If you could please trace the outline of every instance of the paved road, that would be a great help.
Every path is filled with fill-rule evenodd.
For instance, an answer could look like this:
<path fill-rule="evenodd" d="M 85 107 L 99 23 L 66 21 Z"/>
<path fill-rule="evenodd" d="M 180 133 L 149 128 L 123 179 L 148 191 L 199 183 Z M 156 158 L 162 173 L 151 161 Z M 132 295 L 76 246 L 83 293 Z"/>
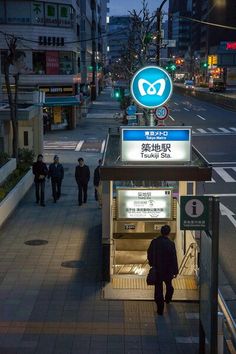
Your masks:
<path fill-rule="evenodd" d="M 236 292 L 236 229 L 236 166 L 236 113 L 196 99 L 187 96 L 174 94 L 169 104 L 170 112 L 170 118 L 166 124 L 192 126 L 193 133 L 192 136 L 193 143 L 204 156 L 213 166 L 213 178 L 211 182 L 202 184 L 198 193 L 209 194 L 219 194 L 221 203 L 227 208 L 224 216 L 222 215 L 220 221 L 220 263 L 235 292 Z"/>

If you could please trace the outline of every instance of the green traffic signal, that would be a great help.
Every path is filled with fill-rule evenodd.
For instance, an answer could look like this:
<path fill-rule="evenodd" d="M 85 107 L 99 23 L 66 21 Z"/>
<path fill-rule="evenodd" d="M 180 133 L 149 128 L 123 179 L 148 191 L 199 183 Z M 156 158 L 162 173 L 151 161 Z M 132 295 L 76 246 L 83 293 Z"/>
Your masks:
<path fill-rule="evenodd" d="M 120 96 L 120 94 L 117 90 L 115 93 L 115 98 L 119 98 Z"/>
<path fill-rule="evenodd" d="M 176 65 L 172 64 L 170 67 L 171 70 L 174 71 L 176 70 Z"/>

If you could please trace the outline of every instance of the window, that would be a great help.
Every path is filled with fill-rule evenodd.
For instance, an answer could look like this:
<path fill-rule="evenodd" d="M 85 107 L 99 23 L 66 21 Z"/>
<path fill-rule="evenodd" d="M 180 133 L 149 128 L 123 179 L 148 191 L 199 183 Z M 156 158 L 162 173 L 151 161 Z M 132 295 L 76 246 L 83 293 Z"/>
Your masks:
<path fill-rule="evenodd" d="M 31 16 L 30 9 L 31 11 L 30 2 L 23 1 L 19 0 L 21 1 L 6 1 L 6 12 L 7 22 L 11 24 L 22 24 L 22 25 L 26 24 L 30 24 L 31 20 Z M 17 12 L 16 10 L 17 7 Z"/>
<path fill-rule="evenodd" d="M 4 74 L 4 63 L 7 55 L 7 51 L 6 50 L 2 50 L 1 53 L 1 73 Z"/>
<path fill-rule="evenodd" d="M 23 135 L 24 141 L 24 146 L 28 146 L 29 145 L 28 132 L 29 131 L 24 131 Z"/>
<path fill-rule="evenodd" d="M 73 63 L 72 52 L 59 52 L 59 73 L 62 74 L 66 75 L 67 74 L 73 74 L 74 72 L 73 67 Z"/>
<path fill-rule="evenodd" d="M 39 74 L 41 75 L 46 73 L 46 53 L 44 52 L 33 52 L 33 70 L 34 74 Z"/>
<path fill-rule="evenodd" d="M 2 0 L 0 3 L 0 23 L 5 23 L 5 14 L 4 3 Z"/>

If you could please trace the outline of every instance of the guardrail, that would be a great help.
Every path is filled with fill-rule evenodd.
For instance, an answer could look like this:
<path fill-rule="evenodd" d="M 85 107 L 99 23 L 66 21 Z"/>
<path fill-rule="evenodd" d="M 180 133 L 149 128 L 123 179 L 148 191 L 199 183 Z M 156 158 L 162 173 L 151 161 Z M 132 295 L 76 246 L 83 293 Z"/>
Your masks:
<path fill-rule="evenodd" d="M 229 338 L 227 339 L 225 339 L 228 351 L 232 354 L 235 354 L 236 352 L 236 323 L 231 314 L 226 303 L 225 302 L 221 293 L 219 289 L 218 292 L 218 303 L 219 307 L 222 312 L 224 316 L 224 323 L 226 328 L 228 332 Z"/>

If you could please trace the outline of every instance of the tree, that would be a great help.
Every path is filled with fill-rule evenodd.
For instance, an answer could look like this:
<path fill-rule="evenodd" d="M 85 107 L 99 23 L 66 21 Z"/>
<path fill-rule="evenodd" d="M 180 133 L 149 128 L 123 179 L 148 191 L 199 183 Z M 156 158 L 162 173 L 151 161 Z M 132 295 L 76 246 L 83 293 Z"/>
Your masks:
<path fill-rule="evenodd" d="M 6 34 L 5 38 L 8 49 L 8 53 L 5 57 L 3 64 L 4 64 L 4 70 L 5 82 L 7 91 L 8 101 L 10 109 L 10 115 L 12 127 L 13 136 L 12 141 L 12 156 L 18 160 L 18 121 L 17 116 L 18 98 L 18 94 L 19 78 L 20 72 L 19 67 L 20 59 L 25 54 L 21 51 L 17 50 L 17 38 L 14 36 L 7 36 Z M 11 75 L 14 80 L 14 90 L 11 84 Z M 11 73 L 11 68 L 12 66 L 13 73 Z"/>
<path fill-rule="evenodd" d="M 151 15 L 148 9 L 148 4 L 146 0 L 142 0 L 142 9 L 138 12 L 135 10 L 130 11 L 130 34 L 128 39 L 127 44 L 123 49 L 120 59 L 115 63 L 113 63 L 111 68 L 112 76 L 113 80 L 121 79 L 126 80 L 130 83 L 134 73 L 142 67 L 151 63 L 155 62 L 155 56 L 153 59 L 153 53 L 157 53 L 153 42 L 155 38 L 156 34 L 154 27 L 156 23 L 156 15 Z M 142 108 L 146 123 L 148 122 L 148 111 Z M 154 49 L 153 51 L 150 49 Z"/>

